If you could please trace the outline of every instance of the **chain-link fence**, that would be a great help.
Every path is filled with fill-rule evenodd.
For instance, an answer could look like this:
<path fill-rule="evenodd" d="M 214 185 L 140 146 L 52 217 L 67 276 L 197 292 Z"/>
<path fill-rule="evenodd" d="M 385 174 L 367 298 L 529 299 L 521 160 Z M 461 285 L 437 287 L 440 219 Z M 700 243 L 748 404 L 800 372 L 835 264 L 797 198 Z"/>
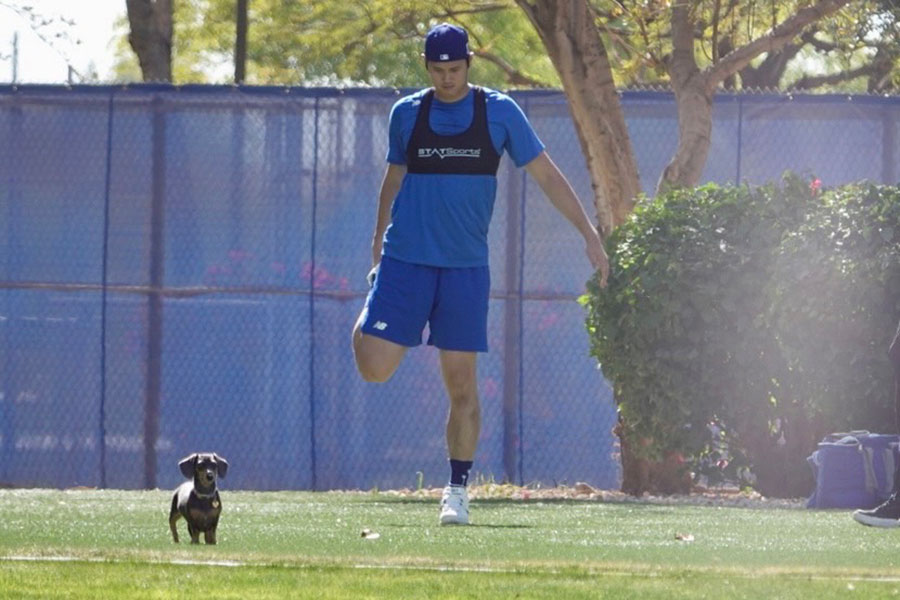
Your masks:
<path fill-rule="evenodd" d="M 229 487 L 251 489 L 385 488 L 443 484 L 448 474 L 443 437 L 447 406 L 434 349 L 415 349 L 388 384 L 366 384 L 354 373 L 349 334 L 364 300 L 375 207 L 387 144 L 387 114 L 398 93 L 388 90 L 358 90 L 133 86 L 133 87 L 0 87 L 0 442 L 0 484 L 46 486 L 173 487 L 181 478 L 176 461 L 192 451 L 213 450 L 230 460 Z M 575 302 L 590 271 L 578 236 L 525 175 L 504 160 L 490 238 L 493 289 L 489 319 L 490 352 L 478 362 L 484 424 L 474 475 L 522 483 L 588 482 L 602 488 L 618 487 L 619 471 L 611 391 L 589 354 L 583 311 Z M 786 169 L 811 170 L 828 185 L 865 177 L 895 182 L 900 104 L 897 99 L 724 96 L 716 101 L 712 147 L 705 177 L 718 181 L 774 179 Z M 649 192 L 674 149 L 678 127 L 671 94 L 625 92 L 623 101 L 645 187 Z M 586 204 L 593 194 L 564 97 L 555 91 L 514 94 Z"/>

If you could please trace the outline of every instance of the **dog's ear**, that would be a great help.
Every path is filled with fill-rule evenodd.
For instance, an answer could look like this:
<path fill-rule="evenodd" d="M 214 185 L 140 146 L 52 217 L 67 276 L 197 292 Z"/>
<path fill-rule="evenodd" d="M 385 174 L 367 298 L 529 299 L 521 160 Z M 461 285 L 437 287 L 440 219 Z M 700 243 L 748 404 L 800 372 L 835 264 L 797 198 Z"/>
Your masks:
<path fill-rule="evenodd" d="M 192 478 L 194 475 L 194 470 L 198 456 L 197 452 L 182 459 L 179 463 L 179 467 L 183 475 L 188 478 Z"/>
<path fill-rule="evenodd" d="M 225 459 L 214 453 L 213 455 L 216 461 L 217 465 L 217 472 L 220 477 L 225 477 L 228 469 L 228 463 Z"/>

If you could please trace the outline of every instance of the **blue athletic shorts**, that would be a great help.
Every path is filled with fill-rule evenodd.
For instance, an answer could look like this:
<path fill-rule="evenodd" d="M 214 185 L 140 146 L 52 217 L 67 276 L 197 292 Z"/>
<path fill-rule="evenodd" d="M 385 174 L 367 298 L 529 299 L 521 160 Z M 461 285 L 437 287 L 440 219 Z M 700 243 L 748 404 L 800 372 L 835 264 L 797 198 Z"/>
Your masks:
<path fill-rule="evenodd" d="M 421 345 L 425 324 L 429 325 L 430 334 L 427 343 L 443 350 L 478 352 L 487 352 L 487 318 L 490 283 L 490 275 L 488 266 L 460 268 L 450 268 L 413 264 L 382 256 L 375 282 L 367 297 L 362 332 L 406 346 Z"/>

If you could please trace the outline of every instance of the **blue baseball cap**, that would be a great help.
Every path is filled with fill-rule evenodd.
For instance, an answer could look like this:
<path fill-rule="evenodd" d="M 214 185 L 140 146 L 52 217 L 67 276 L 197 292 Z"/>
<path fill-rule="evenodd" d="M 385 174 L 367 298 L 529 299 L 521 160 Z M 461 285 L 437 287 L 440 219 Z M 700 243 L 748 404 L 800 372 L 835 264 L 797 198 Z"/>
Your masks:
<path fill-rule="evenodd" d="M 447 23 L 443 23 L 433 27 L 427 34 L 425 40 L 425 57 L 427 61 L 440 62 L 445 62 L 465 59 L 472 55 L 468 47 L 468 34 L 463 28 Z"/>

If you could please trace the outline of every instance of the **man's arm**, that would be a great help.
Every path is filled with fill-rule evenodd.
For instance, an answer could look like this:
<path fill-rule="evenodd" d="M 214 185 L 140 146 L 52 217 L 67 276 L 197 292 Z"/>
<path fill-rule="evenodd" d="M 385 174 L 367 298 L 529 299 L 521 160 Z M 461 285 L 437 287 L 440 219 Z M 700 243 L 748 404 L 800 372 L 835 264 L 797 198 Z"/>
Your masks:
<path fill-rule="evenodd" d="M 405 165 L 389 163 L 384 174 L 379 194 L 376 222 L 372 243 L 372 249 L 373 267 L 379 263 L 381 258 L 383 239 L 384 233 L 390 221 L 390 211 L 392 203 L 400 189 L 402 182 L 407 170 Z"/>
<path fill-rule="evenodd" d="M 601 286 L 605 286 L 609 270 L 608 258 L 605 251 L 601 237 L 585 212 L 573 189 L 565 177 L 546 152 L 542 152 L 525 166 L 526 171 L 534 178 L 555 207 L 581 234 L 585 241 L 585 251 L 593 267 L 601 271 Z"/>

